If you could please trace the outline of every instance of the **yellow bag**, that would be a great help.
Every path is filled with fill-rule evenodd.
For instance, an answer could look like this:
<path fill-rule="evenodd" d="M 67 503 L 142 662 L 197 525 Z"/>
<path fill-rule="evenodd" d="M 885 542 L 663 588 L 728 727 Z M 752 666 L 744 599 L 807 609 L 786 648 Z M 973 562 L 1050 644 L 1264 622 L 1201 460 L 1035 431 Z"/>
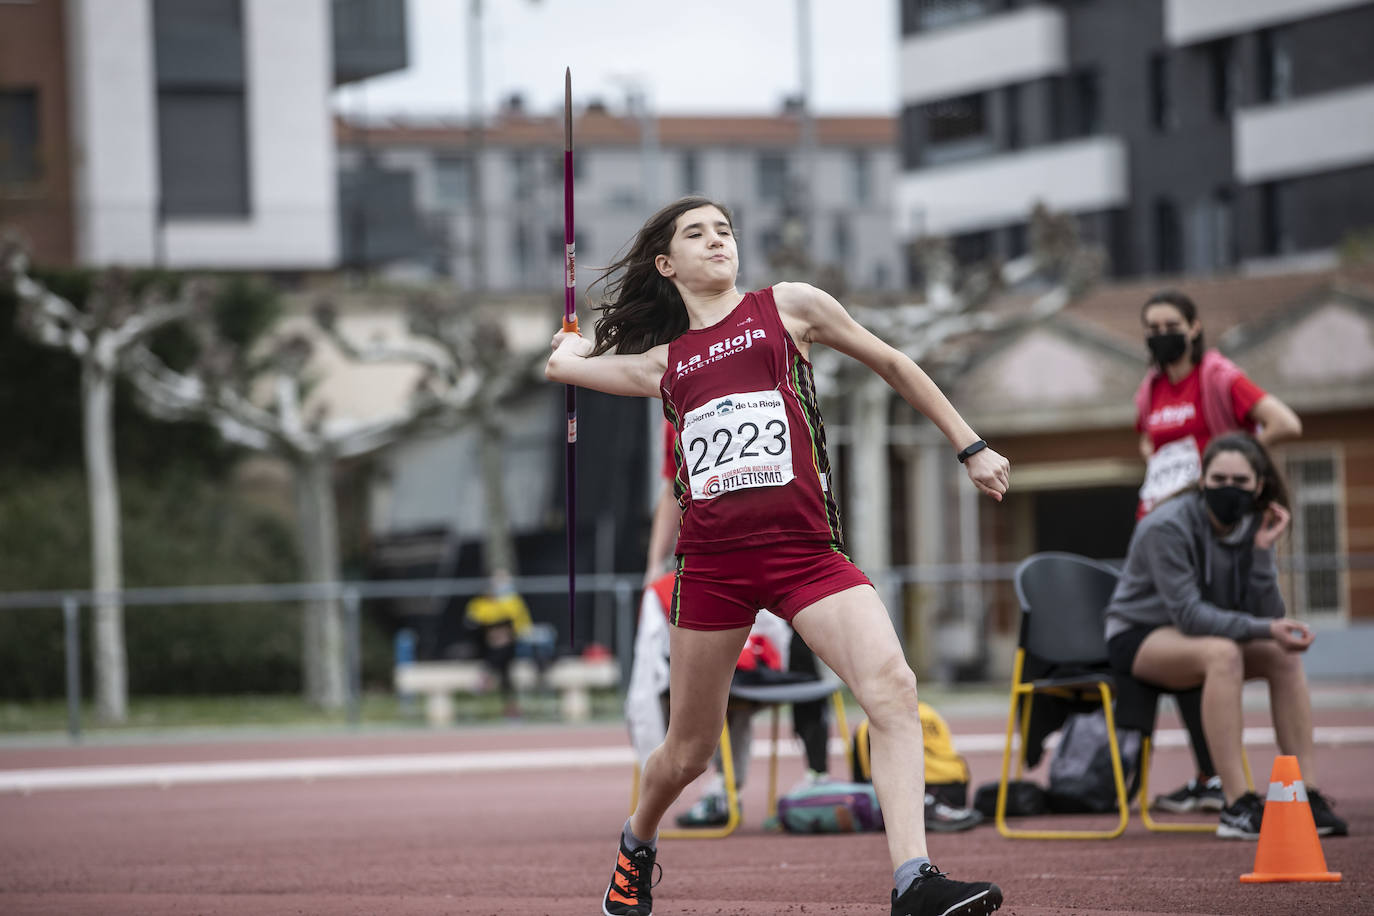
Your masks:
<path fill-rule="evenodd" d="M 970 770 L 966 759 L 955 751 L 951 732 L 948 725 L 938 712 L 924 702 L 918 702 L 918 710 L 923 732 L 925 779 L 927 790 L 944 802 L 959 807 L 964 807 L 970 775 Z M 869 724 L 866 718 L 857 726 L 851 748 L 851 760 L 854 782 L 871 782 Z"/>

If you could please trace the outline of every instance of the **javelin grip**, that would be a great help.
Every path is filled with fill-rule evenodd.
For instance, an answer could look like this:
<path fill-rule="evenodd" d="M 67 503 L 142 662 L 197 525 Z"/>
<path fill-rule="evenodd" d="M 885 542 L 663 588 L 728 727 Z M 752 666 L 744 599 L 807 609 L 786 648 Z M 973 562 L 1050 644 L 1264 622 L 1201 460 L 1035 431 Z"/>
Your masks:
<path fill-rule="evenodd" d="M 570 321 L 566 316 L 562 323 L 562 331 L 569 333 L 580 334 L 578 319 L 576 315 L 573 315 Z"/>

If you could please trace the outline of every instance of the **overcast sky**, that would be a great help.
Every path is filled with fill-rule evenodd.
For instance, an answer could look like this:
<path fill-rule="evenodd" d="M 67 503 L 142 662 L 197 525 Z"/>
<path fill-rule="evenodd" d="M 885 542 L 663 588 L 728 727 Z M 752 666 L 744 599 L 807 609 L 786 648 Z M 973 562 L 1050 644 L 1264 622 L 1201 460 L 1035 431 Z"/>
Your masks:
<path fill-rule="evenodd" d="M 784 97 L 799 91 L 797 0 L 483 0 L 486 111 L 490 113 L 509 94 L 521 93 L 530 112 L 561 112 L 564 66 L 572 67 L 575 106 L 596 97 L 617 108 L 624 104 L 627 82 L 636 81 L 647 90 L 651 106 L 662 113 L 770 113 L 778 110 Z M 895 114 L 897 94 L 897 0 L 810 0 L 813 61 L 813 109 L 821 113 Z M 407 70 L 338 90 L 337 103 L 346 112 L 465 116 L 468 109 L 467 62 L 467 0 L 408 0 L 410 65 Z"/>

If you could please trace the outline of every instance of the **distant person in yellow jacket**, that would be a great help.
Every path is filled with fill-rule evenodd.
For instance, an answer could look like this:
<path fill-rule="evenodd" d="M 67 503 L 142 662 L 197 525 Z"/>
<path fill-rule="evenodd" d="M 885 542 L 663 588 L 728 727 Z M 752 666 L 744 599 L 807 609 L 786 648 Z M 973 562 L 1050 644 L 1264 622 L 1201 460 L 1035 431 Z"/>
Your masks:
<path fill-rule="evenodd" d="M 511 575 L 507 570 L 499 569 L 492 572 L 487 593 L 473 598 L 466 607 L 466 619 L 481 630 L 484 661 L 498 678 L 503 704 L 503 713 L 508 717 L 517 717 L 519 713 L 511 672 L 511 666 L 516 653 L 516 640 L 526 637 L 532 626 L 529 611 L 521 596 L 516 592 Z"/>

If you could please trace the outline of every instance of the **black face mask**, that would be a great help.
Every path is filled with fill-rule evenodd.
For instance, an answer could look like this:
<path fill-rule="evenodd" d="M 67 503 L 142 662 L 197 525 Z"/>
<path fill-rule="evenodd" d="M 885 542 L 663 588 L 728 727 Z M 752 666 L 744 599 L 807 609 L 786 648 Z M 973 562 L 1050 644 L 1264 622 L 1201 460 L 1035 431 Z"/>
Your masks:
<path fill-rule="evenodd" d="M 1180 332 L 1149 335 L 1146 339 L 1147 346 L 1155 362 L 1162 368 L 1167 366 L 1177 361 L 1185 354 L 1188 344 L 1185 334 Z"/>
<path fill-rule="evenodd" d="M 1206 504 L 1211 513 L 1222 525 L 1230 527 L 1256 509 L 1256 494 L 1252 491 L 1232 486 L 1203 488 L 1203 493 Z"/>

